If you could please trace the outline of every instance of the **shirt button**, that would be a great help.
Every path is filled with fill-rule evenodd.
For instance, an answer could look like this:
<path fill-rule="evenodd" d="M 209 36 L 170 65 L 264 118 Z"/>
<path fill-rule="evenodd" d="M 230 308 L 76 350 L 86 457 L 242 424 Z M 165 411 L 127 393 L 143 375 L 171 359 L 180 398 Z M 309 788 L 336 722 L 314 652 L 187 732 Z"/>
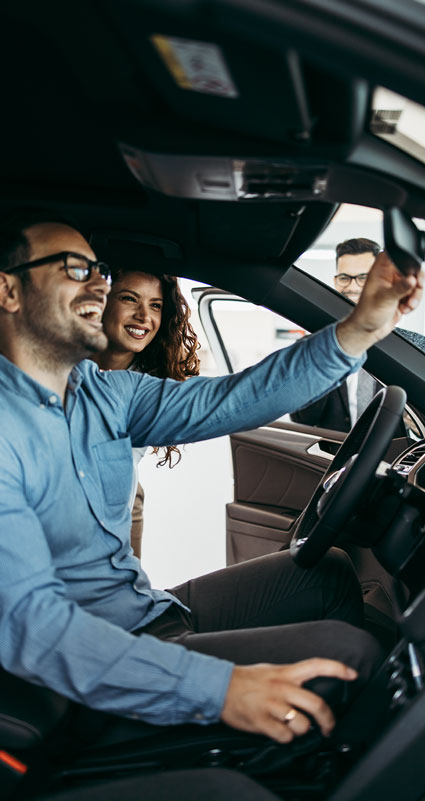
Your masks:
<path fill-rule="evenodd" d="M 99 521 L 101 526 L 105 527 L 105 522 L 102 520 Z"/>
<path fill-rule="evenodd" d="M 40 403 L 40 409 L 45 409 L 46 407 L 44 403 Z"/>
<path fill-rule="evenodd" d="M 52 394 L 49 398 L 49 402 L 53 404 L 55 404 L 57 401 L 57 396 Z"/>
<path fill-rule="evenodd" d="M 194 720 L 203 720 L 204 718 L 204 714 L 200 712 L 198 712 L 194 714 Z"/>
<path fill-rule="evenodd" d="M 85 477 L 85 472 L 82 470 L 80 470 L 79 473 L 80 477 L 83 478 Z"/>

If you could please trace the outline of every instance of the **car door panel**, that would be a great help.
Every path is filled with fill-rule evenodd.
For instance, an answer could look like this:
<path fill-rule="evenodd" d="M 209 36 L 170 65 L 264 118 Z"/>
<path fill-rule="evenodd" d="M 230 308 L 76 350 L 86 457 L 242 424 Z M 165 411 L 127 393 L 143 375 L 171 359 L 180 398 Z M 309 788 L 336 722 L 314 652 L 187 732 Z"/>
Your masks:
<path fill-rule="evenodd" d="M 226 505 L 226 543 L 227 563 L 232 564 L 281 549 L 289 545 L 292 525 L 306 505 L 327 467 L 333 455 L 327 451 L 335 451 L 344 435 L 329 431 L 329 439 L 311 433 L 300 433 L 294 424 L 277 422 L 262 428 L 233 435 L 231 441 L 234 476 L 234 501 Z"/>
<path fill-rule="evenodd" d="M 226 561 L 228 565 L 234 564 L 279 550 L 288 546 L 289 542 L 289 530 L 294 518 L 266 512 L 263 519 L 254 512 L 262 510 L 248 509 L 243 504 L 229 503 L 226 508 Z"/>

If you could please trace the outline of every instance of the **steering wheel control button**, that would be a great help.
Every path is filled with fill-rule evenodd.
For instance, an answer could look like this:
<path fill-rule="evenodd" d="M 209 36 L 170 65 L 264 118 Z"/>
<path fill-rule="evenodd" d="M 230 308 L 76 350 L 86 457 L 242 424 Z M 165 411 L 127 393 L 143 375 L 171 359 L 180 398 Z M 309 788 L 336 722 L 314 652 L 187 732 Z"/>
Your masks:
<path fill-rule="evenodd" d="M 402 669 L 398 669 L 393 671 L 390 675 L 389 682 L 389 686 L 398 686 L 399 681 L 401 674 L 402 676 Z"/>
<path fill-rule="evenodd" d="M 406 694 L 403 688 L 399 688 L 394 692 L 390 706 L 390 709 L 394 709 L 399 708 L 405 705 L 408 699 Z"/>

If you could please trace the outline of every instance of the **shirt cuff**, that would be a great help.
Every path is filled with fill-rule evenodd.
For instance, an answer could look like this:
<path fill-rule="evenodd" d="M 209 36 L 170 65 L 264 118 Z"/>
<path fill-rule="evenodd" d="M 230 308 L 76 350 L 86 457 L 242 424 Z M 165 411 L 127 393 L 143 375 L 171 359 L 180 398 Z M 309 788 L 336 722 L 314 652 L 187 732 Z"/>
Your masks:
<path fill-rule="evenodd" d="M 350 355 L 344 350 L 339 341 L 336 332 L 336 328 L 340 321 L 339 321 L 332 324 L 329 328 L 336 346 L 340 353 L 346 358 L 355 366 L 360 367 L 366 361 L 367 355 L 365 351 L 358 357 Z"/>
<path fill-rule="evenodd" d="M 190 662 L 181 681 L 179 689 L 179 699 L 182 705 L 183 716 L 181 722 L 187 722 L 205 725 L 217 722 L 220 718 L 234 667 L 234 663 L 197 653 L 191 652 L 196 658 Z"/>

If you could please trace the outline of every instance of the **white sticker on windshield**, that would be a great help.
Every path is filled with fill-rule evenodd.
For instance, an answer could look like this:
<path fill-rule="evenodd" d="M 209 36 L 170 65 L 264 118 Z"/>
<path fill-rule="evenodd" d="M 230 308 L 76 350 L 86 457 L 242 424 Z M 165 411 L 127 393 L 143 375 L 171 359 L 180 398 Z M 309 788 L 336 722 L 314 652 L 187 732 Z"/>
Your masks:
<path fill-rule="evenodd" d="M 213 43 L 203 42 L 159 35 L 152 35 L 151 40 L 161 56 L 169 71 L 180 88 L 198 92 L 232 98 L 238 97 L 238 92 L 234 84 L 220 48 Z"/>

